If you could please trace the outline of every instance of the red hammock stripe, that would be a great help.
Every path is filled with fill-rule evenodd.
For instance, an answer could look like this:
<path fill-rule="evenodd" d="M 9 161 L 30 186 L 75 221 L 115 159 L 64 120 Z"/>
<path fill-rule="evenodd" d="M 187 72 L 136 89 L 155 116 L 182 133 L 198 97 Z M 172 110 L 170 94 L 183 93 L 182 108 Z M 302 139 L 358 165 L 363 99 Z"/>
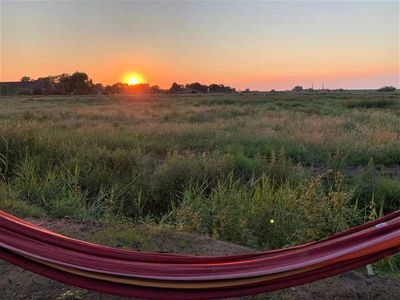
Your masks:
<path fill-rule="evenodd" d="M 153 279 L 178 280 L 212 280 L 260 276 L 280 272 L 284 272 L 299 268 L 303 268 L 314 264 L 334 262 L 342 258 L 351 255 L 361 256 L 376 251 L 398 245 L 400 241 L 399 231 L 400 225 L 400 217 L 386 222 L 386 226 L 374 229 L 370 228 L 339 238 L 334 241 L 326 241 L 317 245 L 311 245 L 307 248 L 295 249 L 290 252 L 279 253 L 265 258 L 261 257 L 251 260 L 237 262 L 204 264 L 189 263 L 183 264 L 169 264 L 126 261 L 121 266 L 121 260 L 101 257 L 82 253 L 49 245 L 0 228 L 0 232 L 3 236 L 5 242 L 0 243 L 3 247 L 34 258 L 84 270 L 124 276 L 129 276 Z"/>
<path fill-rule="evenodd" d="M 370 242 L 363 242 L 362 246 L 354 247 L 345 251 L 341 251 L 322 252 L 312 256 L 310 254 L 305 262 L 302 252 L 295 260 L 289 258 L 285 261 L 277 260 L 269 260 L 267 265 L 261 260 L 258 266 L 244 264 L 240 265 L 230 264 L 229 266 L 219 265 L 198 265 L 188 264 L 184 266 L 180 265 L 170 265 L 143 263 L 138 263 L 127 261 L 121 267 L 121 262 L 109 259 L 101 261 L 95 257 L 91 257 L 87 255 L 80 255 L 71 251 L 63 251 L 59 249 L 51 247 L 47 248 L 43 245 L 39 245 L 33 241 L 29 244 L 32 247 L 25 247 L 25 243 L 21 242 L 22 238 L 16 235 L 4 233 L 7 245 L 0 243 L 5 248 L 25 256 L 84 270 L 116 275 L 153 279 L 172 280 L 210 280 L 240 278 L 244 278 L 271 274 L 304 268 L 317 264 L 325 264 L 334 263 L 341 260 L 362 256 L 371 253 L 396 246 L 400 243 L 400 237 L 398 237 L 398 232 L 395 232 Z M 120 269 L 122 271 L 113 271 Z"/>
<path fill-rule="evenodd" d="M 0 227 L 5 228 L 32 238 L 67 249 L 75 250 L 84 253 L 92 254 L 94 253 L 99 256 L 139 261 L 170 263 L 183 263 L 196 261 L 201 263 L 210 262 L 235 261 L 251 259 L 260 256 L 266 256 L 270 254 L 279 253 L 294 249 L 301 248 L 318 243 L 344 236 L 376 225 L 393 219 L 400 216 L 400 210 L 389 214 L 381 218 L 352 228 L 346 231 L 335 234 L 323 240 L 295 246 L 288 247 L 280 249 L 256 253 L 222 256 L 198 256 L 182 255 L 159 253 L 152 253 L 112 248 L 66 237 L 58 234 L 15 217 L 0 210 Z M 50 231 L 51 235 L 48 234 Z"/>
<path fill-rule="evenodd" d="M 197 257 L 185 255 L 148 253 L 115 249 L 68 238 L 51 232 L 0 211 L 0 258 L 32 271 L 65 283 L 112 294 L 154 299 L 199 299 L 248 295 L 275 290 L 309 282 L 351 270 L 393 254 L 400 252 L 400 210 L 375 221 L 362 225 L 332 236 L 324 240 L 278 250 L 249 254 L 220 257 Z"/>
<path fill-rule="evenodd" d="M 73 275 L 53 269 L 0 249 L 0 258 L 22 268 L 29 270 L 38 274 L 61 282 L 69 285 L 113 295 L 125 297 L 134 297 L 146 299 L 154 299 L 177 300 L 184 299 L 188 300 L 193 299 L 209 299 L 245 296 L 274 291 L 299 285 L 319 280 L 353 270 L 400 252 L 399 248 L 383 252 L 361 259 L 319 269 L 315 271 L 273 282 L 266 282 L 256 286 L 251 286 L 243 288 L 215 289 L 205 290 L 207 291 L 191 290 L 159 289 L 120 284 Z"/>

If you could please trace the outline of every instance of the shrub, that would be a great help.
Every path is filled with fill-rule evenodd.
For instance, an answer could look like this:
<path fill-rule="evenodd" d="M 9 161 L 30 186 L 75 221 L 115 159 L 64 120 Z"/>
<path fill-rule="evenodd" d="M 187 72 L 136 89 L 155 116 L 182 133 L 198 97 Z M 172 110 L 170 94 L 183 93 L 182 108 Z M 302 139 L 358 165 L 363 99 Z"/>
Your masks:
<path fill-rule="evenodd" d="M 376 91 L 385 92 L 392 92 L 396 91 L 396 88 L 393 86 L 385 86 L 380 88 Z"/>

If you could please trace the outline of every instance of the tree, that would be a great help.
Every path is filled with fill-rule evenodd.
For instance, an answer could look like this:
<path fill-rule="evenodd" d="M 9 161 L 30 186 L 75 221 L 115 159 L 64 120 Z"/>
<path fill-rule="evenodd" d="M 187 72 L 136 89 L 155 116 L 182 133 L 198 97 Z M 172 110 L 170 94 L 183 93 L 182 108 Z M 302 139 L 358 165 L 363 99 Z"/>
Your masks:
<path fill-rule="evenodd" d="M 104 92 L 107 94 L 116 94 L 120 93 L 124 91 L 128 85 L 124 83 L 119 82 L 117 83 L 116 83 L 111 86 L 109 85 L 105 87 Z"/>
<path fill-rule="evenodd" d="M 154 94 L 159 93 L 160 93 L 160 89 L 158 85 L 152 85 L 150 89 L 151 93 L 156 93 Z"/>
<path fill-rule="evenodd" d="M 188 90 L 192 90 L 192 91 L 204 93 L 208 92 L 208 86 L 200 84 L 199 82 L 194 82 L 196 83 L 186 84 L 185 88 Z"/>
<path fill-rule="evenodd" d="M 184 86 L 176 83 L 177 82 L 174 82 L 169 90 L 170 93 L 175 93 L 184 91 Z"/>
<path fill-rule="evenodd" d="M 128 85 L 123 88 L 123 91 L 129 93 L 140 93 L 138 94 L 149 93 L 150 91 L 150 87 L 148 83 L 141 83 L 133 85 Z"/>
<path fill-rule="evenodd" d="M 58 91 L 62 94 L 71 94 L 72 92 L 72 79 L 70 75 L 65 73 L 54 77 L 55 84 L 58 86 Z"/>
<path fill-rule="evenodd" d="M 303 91 L 303 87 L 301 86 L 296 86 L 291 90 L 295 92 L 299 92 Z"/>
<path fill-rule="evenodd" d="M 41 81 L 43 86 L 43 94 L 56 94 L 57 92 L 57 85 L 55 81 L 55 76 L 46 76 L 48 77 L 44 77 L 38 78 L 38 81 Z"/>
<path fill-rule="evenodd" d="M 28 76 L 23 76 L 20 80 L 20 82 L 29 82 L 33 80 Z"/>
<path fill-rule="evenodd" d="M 228 86 L 226 86 L 222 84 L 212 84 L 208 86 L 208 91 L 212 93 L 228 93 L 237 91 L 235 89 Z"/>
<path fill-rule="evenodd" d="M 59 75 L 43 77 L 37 79 L 42 82 L 43 88 L 43 94 L 57 94 L 61 95 L 66 94 L 90 94 L 94 92 L 94 86 L 95 86 L 86 73 L 76 72 L 71 75 L 64 73 Z"/>
<path fill-rule="evenodd" d="M 86 73 L 80 72 L 76 72 L 71 75 L 71 92 L 75 94 L 86 94 L 91 92 L 91 86 L 88 75 Z"/>
<path fill-rule="evenodd" d="M 104 91 L 103 85 L 100 83 L 96 84 L 93 84 L 92 91 L 95 94 L 102 94 Z"/>

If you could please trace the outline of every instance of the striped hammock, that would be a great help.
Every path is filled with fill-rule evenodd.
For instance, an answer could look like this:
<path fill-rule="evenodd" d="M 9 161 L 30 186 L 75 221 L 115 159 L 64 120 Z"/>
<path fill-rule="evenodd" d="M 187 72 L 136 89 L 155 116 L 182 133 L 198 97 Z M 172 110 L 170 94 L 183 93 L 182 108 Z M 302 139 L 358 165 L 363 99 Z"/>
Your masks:
<path fill-rule="evenodd" d="M 311 282 L 361 267 L 400 252 L 400 210 L 379 219 L 337 234 L 323 240 L 302 245 L 264 252 L 248 254 L 216 257 L 196 256 L 139 252 L 112 248 L 73 239 L 52 232 L 0 211 L 0 258 L 15 265 L 66 284 L 110 294 L 122 296 L 152 299 L 203 299 L 242 296 L 273 291 Z"/>

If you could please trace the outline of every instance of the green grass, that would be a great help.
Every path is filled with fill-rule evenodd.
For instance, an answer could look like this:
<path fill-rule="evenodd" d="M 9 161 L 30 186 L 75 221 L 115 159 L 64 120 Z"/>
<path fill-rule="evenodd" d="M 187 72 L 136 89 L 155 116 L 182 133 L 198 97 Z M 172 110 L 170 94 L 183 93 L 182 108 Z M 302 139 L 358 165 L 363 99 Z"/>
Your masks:
<path fill-rule="evenodd" d="M 379 93 L 372 91 L 316 91 L 299 93 L 286 92 L 219 95 L 188 95 L 0 97 L 0 206 L 21 215 L 42 215 L 88 219 L 112 219 L 126 218 L 138 223 L 152 220 L 157 223 L 167 223 L 181 229 L 213 235 L 219 238 L 259 248 L 279 247 L 322 237 L 400 207 L 399 179 L 400 149 L 400 101 L 398 93 Z M 338 177 L 341 183 L 339 191 L 336 186 Z M 337 200 L 343 206 L 337 207 Z"/>
<path fill-rule="evenodd" d="M 243 184 L 239 181 L 234 180 L 232 175 L 223 181 L 219 181 L 209 193 L 206 184 L 189 187 L 184 193 L 180 204 L 173 209 L 171 217 L 177 225 L 185 230 L 200 232 L 239 244 L 249 245 L 255 248 L 278 248 L 296 243 L 320 239 L 362 221 L 362 216 L 357 208 L 352 202 L 351 194 L 343 191 L 343 178 L 338 174 L 328 173 L 323 176 L 319 176 L 297 186 L 293 186 L 288 183 L 276 185 L 271 180 L 264 176 Z"/>
<path fill-rule="evenodd" d="M 349 99 L 344 101 L 343 104 L 348 108 L 385 108 L 394 107 L 399 105 L 398 100 L 397 102 L 395 98 L 390 98 L 376 97 L 378 98 L 357 99 Z"/>

